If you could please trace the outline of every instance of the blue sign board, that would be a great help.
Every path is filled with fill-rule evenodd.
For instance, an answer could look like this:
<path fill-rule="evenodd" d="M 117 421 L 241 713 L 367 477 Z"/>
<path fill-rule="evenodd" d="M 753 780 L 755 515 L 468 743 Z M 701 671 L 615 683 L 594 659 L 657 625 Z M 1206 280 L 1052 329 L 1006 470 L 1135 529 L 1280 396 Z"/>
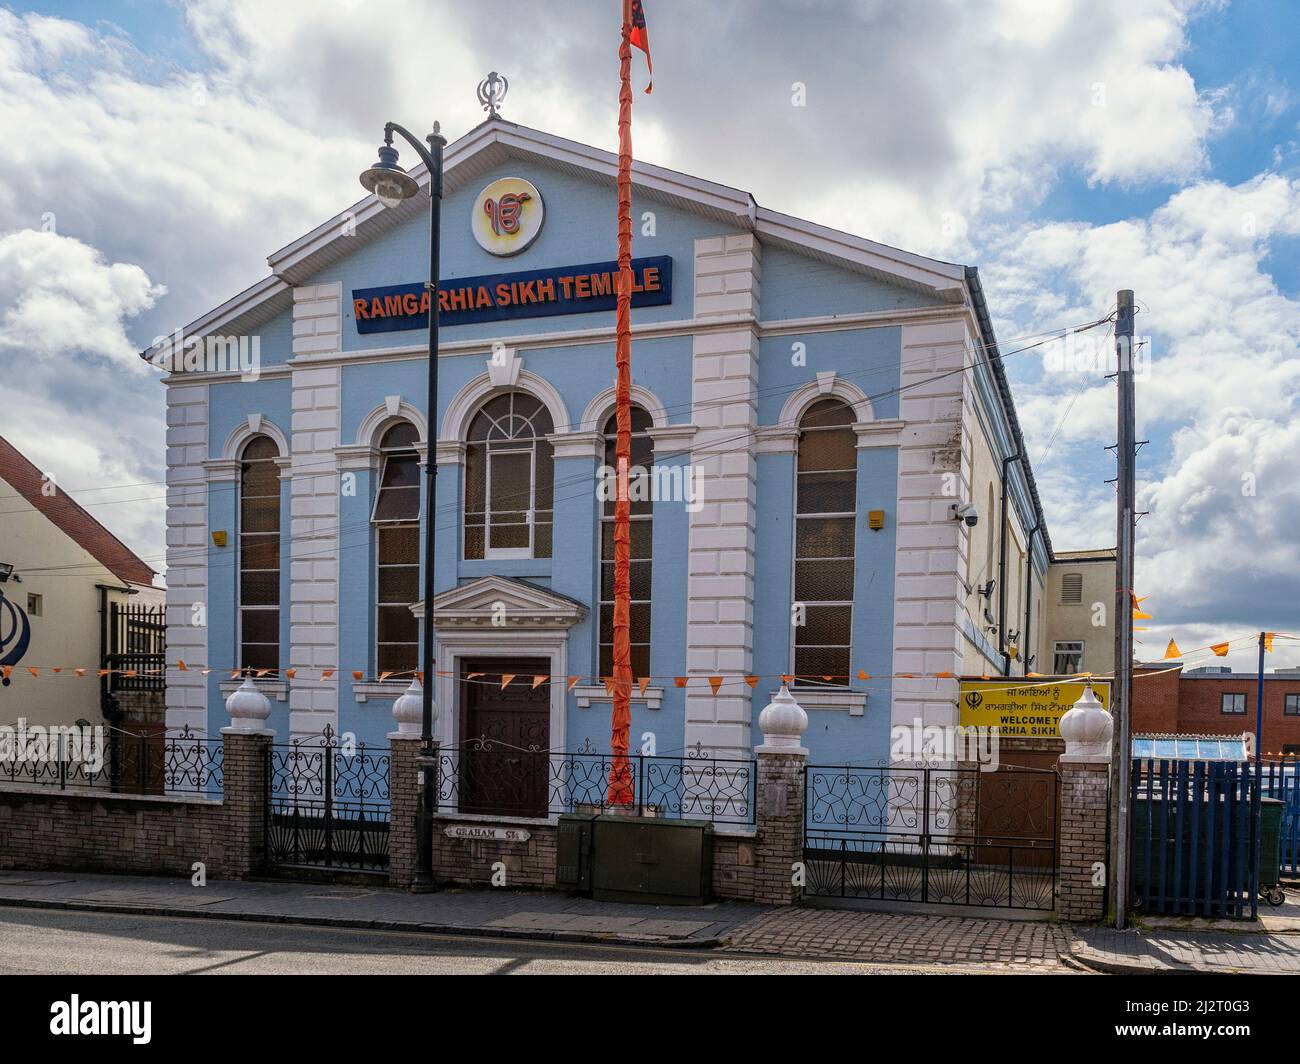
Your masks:
<path fill-rule="evenodd" d="M 617 261 L 604 262 L 444 280 L 439 291 L 440 324 L 450 326 L 481 322 L 615 310 L 616 302 Z M 422 283 L 352 290 L 352 308 L 358 332 L 363 334 L 426 328 L 430 297 Z M 634 308 L 670 304 L 672 291 L 672 260 L 670 255 L 633 259 L 633 290 L 631 304 Z"/>

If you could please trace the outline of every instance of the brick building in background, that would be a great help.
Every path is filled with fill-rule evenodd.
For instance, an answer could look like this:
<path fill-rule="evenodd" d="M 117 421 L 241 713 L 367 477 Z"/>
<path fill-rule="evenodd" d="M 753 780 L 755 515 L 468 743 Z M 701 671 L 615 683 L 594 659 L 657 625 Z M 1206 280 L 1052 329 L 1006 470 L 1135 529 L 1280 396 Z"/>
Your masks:
<path fill-rule="evenodd" d="M 1257 677 L 1254 673 L 1238 673 L 1225 666 L 1206 666 L 1184 671 L 1179 663 L 1161 663 L 1136 667 L 1134 675 L 1134 710 L 1132 726 L 1133 735 L 1232 735 L 1255 733 Z M 1262 746 L 1265 758 L 1300 754 L 1300 667 L 1278 668 L 1266 673 Z"/>

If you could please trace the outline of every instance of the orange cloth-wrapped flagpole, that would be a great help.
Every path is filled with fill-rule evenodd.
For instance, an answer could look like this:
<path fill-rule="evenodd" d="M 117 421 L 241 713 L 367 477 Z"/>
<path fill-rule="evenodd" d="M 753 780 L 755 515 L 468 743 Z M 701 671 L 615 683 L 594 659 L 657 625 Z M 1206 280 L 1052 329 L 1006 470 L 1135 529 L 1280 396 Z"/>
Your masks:
<path fill-rule="evenodd" d="M 619 143 L 617 186 L 618 212 L 618 265 L 616 319 L 616 487 L 614 533 L 614 591 L 612 649 L 614 682 L 613 689 L 611 731 L 611 759 L 607 799 L 610 806 L 629 806 L 634 800 L 634 789 L 628 752 L 630 743 L 632 672 L 630 657 L 630 520 L 629 483 L 631 421 L 630 306 L 633 279 L 631 261 L 631 121 L 632 95 L 630 81 L 632 21 L 632 0 L 624 0 L 620 50 Z"/>

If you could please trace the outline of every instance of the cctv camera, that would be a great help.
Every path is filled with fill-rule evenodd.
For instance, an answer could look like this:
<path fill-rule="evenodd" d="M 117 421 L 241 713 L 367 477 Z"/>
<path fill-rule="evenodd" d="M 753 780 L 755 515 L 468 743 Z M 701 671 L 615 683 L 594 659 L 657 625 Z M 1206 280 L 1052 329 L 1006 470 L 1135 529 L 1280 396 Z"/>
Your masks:
<path fill-rule="evenodd" d="M 977 525 L 979 518 L 978 512 L 973 503 L 968 503 L 954 504 L 950 507 L 954 519 L 964 521 L 968 527 L 974 527 Z"/>

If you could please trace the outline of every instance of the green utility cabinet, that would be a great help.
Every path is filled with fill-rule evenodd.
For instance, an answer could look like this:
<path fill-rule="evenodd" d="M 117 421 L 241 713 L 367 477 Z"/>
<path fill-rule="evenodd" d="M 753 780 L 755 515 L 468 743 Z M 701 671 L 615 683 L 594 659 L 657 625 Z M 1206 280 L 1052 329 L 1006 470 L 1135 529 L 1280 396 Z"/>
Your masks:
<path fill-rule="evenodd" d="M 556 888 L 587 893 L 591 888 L 591 876 L 594 824 L 597 814 L 563 814 L 558 819 L 556 845 Z"/>
<path fill-rule="evenodd" d="M 711 822 L 607 814 L 595 817 L 591 872 L 592 895 L 598 900 L 660 904 L 700 905 L 710 899 L 712 878 L 713 826 Z"/>

